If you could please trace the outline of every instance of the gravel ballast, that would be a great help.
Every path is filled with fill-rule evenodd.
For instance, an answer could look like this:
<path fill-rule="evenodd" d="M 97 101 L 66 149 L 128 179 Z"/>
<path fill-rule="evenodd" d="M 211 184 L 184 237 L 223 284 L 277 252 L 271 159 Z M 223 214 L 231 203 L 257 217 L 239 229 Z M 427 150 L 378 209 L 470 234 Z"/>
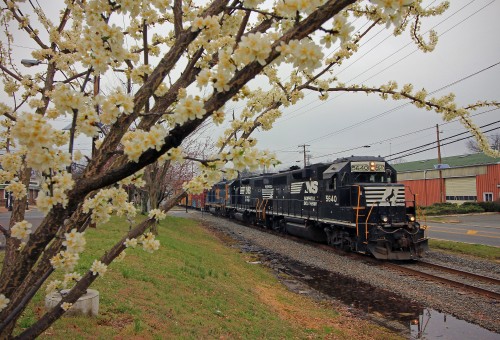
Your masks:
<path fill-rule="evenodd" d="M 245 251 L 274 253 L 309 266 L 356 279 L 377 288 L 381 288 L 422 305 L 454 316 L 500 334 L 500 305 L 498 301 L 464 293 L 444 285 L 433 283 L 404 275 L 345 256 L 322 250 L 310 245 L 300 243 L 244 226 L 229 220 L 216 217 L 209 214 L 190 210 L 189 213 L 183 212 L 171 212 L 176 216 L 186 217 L 198 220 L 211 229 L 225 234 L 238 242 L 237 245 Z M 495 263 L 466 256 L 458 256 L 439 252 L 431 251 L 426 254 L 425 261 L 493 277 L 500 278 L 500 266 Z"/>

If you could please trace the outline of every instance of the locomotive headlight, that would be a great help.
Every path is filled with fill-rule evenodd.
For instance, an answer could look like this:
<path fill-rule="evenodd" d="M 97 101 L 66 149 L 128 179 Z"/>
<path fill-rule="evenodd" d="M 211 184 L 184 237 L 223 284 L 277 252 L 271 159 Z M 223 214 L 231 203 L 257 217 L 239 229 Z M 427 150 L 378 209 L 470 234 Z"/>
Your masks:
<path fill-rule="evenodd" d="M 372 161 L 372 162 L 369 163 L 370 169 L 370 171 L 376 171 L 376 163 Z"/>
<path fill-rule="evenodd" d="M 386 216 L 381 216 L 381 218 L 382 222 L 387 223 L 388 221 L 388 217 Z"/>

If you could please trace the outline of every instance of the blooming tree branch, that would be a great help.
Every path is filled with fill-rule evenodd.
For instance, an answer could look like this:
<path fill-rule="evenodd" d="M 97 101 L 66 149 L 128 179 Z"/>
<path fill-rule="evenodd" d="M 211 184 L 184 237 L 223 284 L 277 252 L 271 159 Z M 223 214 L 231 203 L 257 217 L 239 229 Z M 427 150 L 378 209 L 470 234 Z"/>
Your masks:
<path fill-rule="evenodd" d="M 318 92 L 321 100 L 334 91 L 376 93 L 383 98 L 406 99 L 419 107 L 442 113 L 445 119 L 459 118 L 481 142 L 484 138 L 467 113 L 482 106 L 498 106 L 497 102 L 481 102 L 458 108 L 451 95 L 429 99 L 424 91 L 414 91 L 406 85 L 399 91 L 394 83 L 378 87 L 348 86 L 339 82 L 334 68 L 357 52 L 360 40 L 376 26 L 394 27 L 394 36 L 406 31 L 422 51 L 432 51 L 437 41 L 436 33 L 421 33 L 421 23 L 429 17 L 442 14 L 448 6 L 446 2 L 424 9 L 419 0 L 377 0 L 367 1 L 345 0 L 275 0 L 221 0 L 184 2 L 179 0 L 103 1 L 54 1 L 60 11 L 57 16 L 31 2 L 3 0 L 6 8 L 0 14 L 4 38 L 0 46 L 0 67 L 4 93 L 12 103 L 0 103 L 2 138 L 8 152 L 0 157 L 2 169 L 0 176 L 14 194 L 14 206 L 9 228 L 1 227 L 0 231 L 9 234 L 0 279 L 0 339 L 12 336 L 18 318 L 35 293 L 44 286 L 49 292 L 76 284 L 59 304 L 23 333 L 21 337 L 35 337 L 65 312 L 94 281 L 105 273 L 114 259 L 123 256 L 125 248 L 140 245 L 147 251 L 153 251 L 161 245 L 147 230 L 187 192 L 200 192 L 222 178 L 235 178 L 239 171 L 270 166 L 279 162 L 271 152 L 257 149 L 252 133 L 258 128 L 269 131 L 281 114 L 279 109 L 299 102 L 307 91 Z M 144 169 L 159 161 L 178 171 L 186 159 L 191 166 L 189 177 L 185 170 L 175 178 L 168 176 L 172 188 L 183 182 L 183 189 L 166 204 L 152 210 L 148 219 L 134 227 L 83 274 L 75 273 L 73 269 L 85 247 L 85 230 L 91 225 L 102 225 L 113 213 L 131 219 L 137 212 L 126 191 L 127 186 L 144 184 Z M 231 120 L 217 141 L 218 151 L 198 154 L 185 151 L 189 141 L 208 121 L 220 126 L 230 116 Z M 24 206 L 32 170 L 41 174 L 41 187 L 36 204 L 46 216 L 35 231 L 24 218 Z M 36 67 L 24 75 L 13 53 L 15 49 L 14 31 L 29 38 L 37 48 L 31 53 Z M 95 150 L 89 155 L 82 155 L 75 142 L 82 137 L 91 139 Z M 372 22 L 362 33 L 354 34 L 353 20 L 362 16 Z M 241 112 L 228 113 L 224 106 L 232 100 L 244 103 Z M 59 131 L 53 124 L 56 119 L 68 119 L 71 123 L 70 131 Z M 71 169 L 84 156 L 89 161 L 77 177 Z M 167 170 L 163 169 L 148 174 L 151 186 Z M 116 76 L 124 86 L 117 87 L 104 81 L 107 75 Z M 53 271 L 65 271 L 64 279 L 47 282 Z"/>

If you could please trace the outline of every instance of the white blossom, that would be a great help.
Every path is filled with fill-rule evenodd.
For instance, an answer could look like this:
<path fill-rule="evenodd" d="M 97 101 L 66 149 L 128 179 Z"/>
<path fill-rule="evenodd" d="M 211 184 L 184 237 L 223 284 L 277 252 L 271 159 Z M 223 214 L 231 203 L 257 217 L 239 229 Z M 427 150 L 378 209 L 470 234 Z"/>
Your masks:
<path fill-rule="evenodd" d="M 65 302 L 61 304 L 61 308 L 65 311 L 67 311 L 71 308 L 73 304 L 71 303 Z"/>
<path fill-rule="evenodd" d="M 46 288 L 46 293 L 49 294 L 55 292 L 64 288 L 64 285 L 62 281 L 58 280 L 54 280 L 50 282 L 49 282 Z"/>
<path fill-rule="evenodd" d="M 135 248 L 137 246 L 138 242 L 136 238 L 132 238 L 132 239 L 127 238 L 125 242 L 124 241 L 124 245 L 127 247 L 130 247 Z"/>
<path fill-rule="evenodd" d="M 142 243 L 143 249 L 147 252 L 151 253 L 159 249 L 160 245 L 160 241 L 155 239 L 155 235 L 150 232 L 149 232 L 139 237 L 139 242 Z"/>
<path fill-rule="evenodd" d="M 246 36 L 243 36 L 234 54 L 234 59 L 236 63 L 245 65 L 255 60 L 259 62 L 262 66 L 266 64 L 266 59 L 269 55 L 271 51 L 271 42 L 268 35 L 267 36 L 259 32 L 257 33 L 251 33 Z"/>
<path fill-rule="evenodd" d="M 206 112 L 203 106 L 203 102 L 199 99 L 196 98 L 191 95 L 184 98 L 181 98 L 177 104 L 174 115 L 175 122 L 178 124 L 182 124 L 189 120 L 199 119 L 203 118 L 203 117 Z"/>
<path fill-rule="evenodd" d="M 0 312 L 4 309 L 6 308 L 10 301 L 4 294 L 0 294 Z"/>
<path fill-rule="evenodd" d="M 101 276 L 103 276 L 107 270 L 107 266 L 105 264 L 98 260 L 94 260 L 94 261 L 90 269 L 90 270 L 94 276 L 98 274 Z"/>
<path fill-rule="evenodd" d="M 11 229 L 11 236 L 21 240 L 27 237 L 32 232 L 31 227 L 32 229 L 32 224 L 24 220 L 14 224 Z"/>
<path fill-rule="evenodd" d="M 162 220 L 166 218 L 166 213 L 159 209 L 153 209 L 149 211 L 148 217 L 151 218 L 152 218 L 158 221 Z"/>
<path fill-rule="evenodd" d="M 77 232 L 76 228 L 72 229 L 70 233 L 65 233 L 65 241 L 63 242 L 63 246 L 65 246 L 68 252 L 73 253 L 81 253 L 85 249 L 86 241 L 84 237 L 84 232 L 78 232 Z"/>
<path fill-rule="evenodd" d="M 321 65 L 321 61 L 323 57 L 323 53 L 320 47 L 311 40 L 307 39 L 303 39 L 299 41 L 294 39 L 287 44 L 282 43 L 278 49 L 288 62 L 292 63 L 294 67 L 298 68 L 300 70 L 307 70 L 312 71 L 317 68 Z"/>

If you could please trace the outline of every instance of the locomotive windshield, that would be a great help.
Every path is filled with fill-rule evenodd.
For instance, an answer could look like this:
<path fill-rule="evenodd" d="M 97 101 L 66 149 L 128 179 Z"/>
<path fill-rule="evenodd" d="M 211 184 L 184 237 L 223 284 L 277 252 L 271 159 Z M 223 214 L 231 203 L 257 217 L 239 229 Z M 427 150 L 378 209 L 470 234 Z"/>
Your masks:
<path fill-rule="evenodd" d="M 386 167 L 385 162 L 373 161 L 365 161 L 363 162 L 351 162 L 351 183 L 392 183 L 396 182 L 395 174 L 391 171 L 390 167 Z"/>
<path fill-rule="evenodd" d="M 384 173 L 355 173 L 353 177 L 353 183 L 387 183 L 387 181 Z"/>

